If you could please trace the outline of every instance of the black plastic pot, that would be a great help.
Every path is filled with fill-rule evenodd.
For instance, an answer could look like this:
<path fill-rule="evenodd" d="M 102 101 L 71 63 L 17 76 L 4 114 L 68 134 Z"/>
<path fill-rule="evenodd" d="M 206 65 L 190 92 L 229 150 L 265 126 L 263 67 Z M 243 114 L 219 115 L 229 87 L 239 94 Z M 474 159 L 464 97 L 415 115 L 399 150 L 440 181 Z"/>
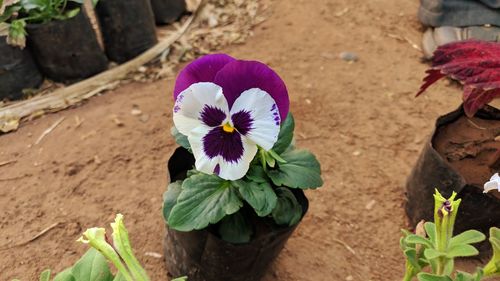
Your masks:
<path fill-rule="evenodd" d="M 104 39 L 104 43 L 107 55 L 109 59 L 119 63 L 122 63 L 133 58 L 147 50 L 156 44 L 157 40 L 153 14 L 149 0 L 102 0 L 98 2 L 96 9 Z"/>
<path fill-rule="evenodd" d="M 476 229 L 488 235 L 490 226 L 500 227 L 500 199 L 491 194 L 483 194 L 483 187 L 467 183 L 463 176 L 457 171 L 451 167 L 449 163 L 437 152 L 433 146 L 433 140 L 439 127 L 449 125 L 465 114 L 461 106 L 460 108 L 452 112 L 437 119 L 434 131 L 430 139 L 425 145 L 415 166 L 407 181 L 406 188 L 406 195 L 407 199 L 406 208 L 406 212 L 412 225 L 415 226 L 420 220 L 433 221 L 434 198 L 433 200 L 434 189 L 436 188 L 446 197 L 450 197 L 453 191 L 457 192 L 459 198 L 462 198 L 455 226 L 455 232 L 459 233 L 469 229 Z M 479 111 L 475 116 L 483 119 L 500 120 L 500 111 L 492 107 L 488 107 Z"/>
<path fill-rule="evenodd" d="M 180 16 L 186 12 L 186 4 L 185 0 L 151 0 L 151 3 L 153 10 L 155 18 L 157 24 L 169 24 L 174 22 L 180 18 Z"/>
<path fill-rule="evenodd" d="M 23 97 L 23 89 L 36 88 L 43 82 L 43 77 L 38 69 L 30 51 L 28 48 L 21 49 L 7 44 L 5 36 L 0 36 L 0 100 L 6 99 L 6 98 L 11 100 L 18 99 Z"/>
<path fill-rule="evenodd" d="M 28 42 L 43 73 L 49 78 L 55 81 L 62 82 L 69 82 L 86 78 L 94 75 L 107 69 L 107 59 L 99 45 L 95 34 L 83 7 L 76 17 L 61 21 L 54 21 L 43 24 L 29 24 L 26 28 L 28 35 Z"/>
<path fill-rule="evenodd" d="M 167 231 L 164 241 L 165 257 L 167 268 L 170 274 L 174 276 L 188 276 L 189 281 L 257 281 L 261 279 L 283 248 L 297 226 L 287 227 L 278 226 L 270 219 L 256 218 L 252 218 L 255 223 L 255 235 L 249 243 L 241 244 L 232 244 L 221 239 L 216 233 L 214 226 L 199 231 L 181 232 L 166 227 Z M 178 148 L 167 163 L 172 182 L 186 177 L 186 172 L 194 166 L 194 157 L 183 148 Z M 302 190 L 292 189 L 297 199 L 302 206 L 304 216 L 308 208 L 308 201 Z"/>

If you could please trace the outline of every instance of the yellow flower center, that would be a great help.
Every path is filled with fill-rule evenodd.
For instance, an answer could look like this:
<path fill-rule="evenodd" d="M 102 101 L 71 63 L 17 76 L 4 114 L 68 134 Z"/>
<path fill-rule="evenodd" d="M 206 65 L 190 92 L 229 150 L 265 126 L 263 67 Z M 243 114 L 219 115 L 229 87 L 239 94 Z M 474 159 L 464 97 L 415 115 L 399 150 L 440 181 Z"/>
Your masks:
<path fill-rule="evenodd" d="M 223 131 L 229 133 L 233 133 L 235 130 L 234 126 L 233 128 L 229 123 L 227 123 L 223 125 Z"/>

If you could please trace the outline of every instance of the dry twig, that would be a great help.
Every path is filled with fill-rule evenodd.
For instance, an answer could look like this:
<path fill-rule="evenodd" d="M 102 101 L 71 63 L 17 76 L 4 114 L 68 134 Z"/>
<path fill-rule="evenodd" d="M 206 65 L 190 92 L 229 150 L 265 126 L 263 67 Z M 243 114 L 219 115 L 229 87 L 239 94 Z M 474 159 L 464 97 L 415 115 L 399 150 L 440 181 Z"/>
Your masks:
<path fill-rule="evenodd" d="M 38 145 L 44 137 L 51 133 L 56 127 L 64 121 L 65 117 L 61 117 L 60 119 L 56 121 L 53 125 L 44 131 L 36 141 L 34 144 L 34 145 Z"/>
<path fill-rule="evenodd" d="M 0 247 L 0 251 L 3 250 L 7 250 L 12 248 L 26 245 L 34 241 L 42 236 L 59 225 L 60 223 L 61 222 L 57 222 L 44 229 L 37 234 L 31 238 L 27 240 L 16 244 L 10 245 L 5 245 Z"/>
<path fill-rule="evenodd" d="M 335 239 L 332 240 L 342 245 L 350 252 L 354 255 L 356 255 L 356 253 L 353 248 L 343 241 L 338 239 L 333 238 Z"/>
<path fill-rule="evenodd" d="M 15 163 L 16 162 L 18 161 L 16 160 L 10 160 L 6 161 L 0 162 L 0 167 Z"/>

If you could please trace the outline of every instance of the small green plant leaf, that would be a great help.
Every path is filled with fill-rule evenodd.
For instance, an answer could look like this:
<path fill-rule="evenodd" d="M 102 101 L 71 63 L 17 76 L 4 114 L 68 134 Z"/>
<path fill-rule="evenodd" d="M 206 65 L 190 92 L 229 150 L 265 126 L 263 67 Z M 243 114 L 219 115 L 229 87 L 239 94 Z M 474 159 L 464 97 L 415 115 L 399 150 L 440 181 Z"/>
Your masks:
<path fill-rule="evenodd" d="M 170 214 L 172 209 L 175 205 L 177 203 L 177 199 L 180 194 L 182 190 L 182 181 L 177 181 L 169 184 L 167 190 L 163 195 L 163 215 L 165 220 L 167 220 Z"/>
<path fill-rule="evenodd" d="M 228 242 L 235 244 L 247 243 L 250 241 L 253 230 L 250 224 L 240 212 L 224 217 L 221 221 L 219 225 L 219 233 L 222 239 Z"/>
<path fill-rule="evenodd" d="M 277 225 L 284 225 L 291 226 L 297 224 L 300 220 L 302 216 L 302 206 L 298 202 L 293 193 L 287 188 L 281 187 L 275 189 L 278 198 L 276 206 L 272 212 L 272 215 Z"/>
<path fill-rule="evenodd" d="M 192 152 L 190 144 L 187 137 L 179 132 L 175 126 L 171 128 L 171 133 L 175 140 L 177 144 L 183 147 L 189 151 L 190 152 Z"/>
<path fill-rule="evenodd" d="M 433 245 L 436 245 L 436 227 L 434 223 L 430 222 L 426 222 L 424 225 L 424 228 L 428 237 L 429 237 L 429 242 L 430 240 Z"/>
<path fill-rule="evenodd" d="M 427 239 L 418 235 L 413 234 L 406 236 L 406 243 L 419 244 L 420 244 L 428 248 L 433 248 L 433 246 L 431 242 Z"/>
<path fill-rule="evenodd" d="M 429 248 L 424 250 L 424 256 L 429 260 L 444 256 L 447 254 L 443 253 L 442 253 L 432 248 Z"/>
<path fill-rule="evenodd" d="M 417 277 L 419 281 L 453 281 L 450 277 L 446 276 L 441 276 L 428 273 L 424 273 L 422 272 L 418 274 Z"/>
<path fill-rule="evenodd" d="M 114 281 L 127 281 L 127 280 L 124 275 L 120 272 L 118 272 L 113 280 Z"/>
<path fill-rule="evenodd" d="M 80 281 L 112 281 L 113 277 L 110 271 L 106 258 L 98 251 L 91 247 L 86 253 L 73 267 L 71 272 L 75 280 Z"/>
<path fill-rule="evenodd" d="M 188 277 L 186 276 L 182 276 L 184 277 L 180 277 L 170 280 L 173 281 L 188 281 Z"/>
<path fill-rule="evenodd" d="M 417 258 L 417 254 L 415 249 L 408 249 L 404 251 L 404 255 L 405 255 L 409 263 L 418 271 L 420 271 L 421 270 L 419 262 Z"/>
<path fill-rule="evenodd" d="M 61 272 L 56 275 L 53 281 L 76 281 L 73 275 L 72 274 L 72 268 L 70 267 Z"/>
<path fill-rule="evenodd" d="M 323 181 L 321 177 L 321 171 L 319 163 L 313 154 L 305 150 L 294 150 L 285 152 L 281 156 L 287 163 L 278 163 L 278 167 L 267 171 L 267 175 L 271 178 L 272 182 L 277 186 L 284 186 L 292 188 L 299 188 L 304 189 L 321 187 L 323 185 Z"/>
<path fill-rule="evenodd" d="M 273 146 L 272 150 L 278 154 L 278 155 L 283 153 L 289 147 L 292 142 L 293 138 L 293 134 L 295 125 L 293 115 L 289 112 L 284 122 L 282 122 L 277 142 Z"/>
<path fill-rule="evenodd" d="M 80 12 L 80 8 L 77 8 L 69 10 L 65 13 L 65 19 L 67 19 L 75 17 Z"/>
<path fill-rule="evenodd" d="M 477 243 L 485 240 L 486 236 L 482 233 L 476 230 L 468 230 L 450 239 L 450 247 L 456 245 Z"/>
<path fill-rule="evenodd" d="M 464 257 L 474 256 L 479 254 L 478 250 L 474 247 L 470 245 L 466 244 L 458 244 L 460 245 L 455 245 L 450 247 L 447 252 L 446 255 L 447 258 Z"/>
<path fill-rule="evenodd" d="M 182 186 L 182 190 L 177 200 L 177 204 L 172 209 L 168 218 L 168 225 L 174 229 L 181 231 L 190 231 L 196 229 L 202 229 L 211 224 L 219 222 L 224 216 L 232 214 L 236 212 L 241 208 L 243 204 L 238 195 L 237 189 L 228 181 L 222 179 L 215 175 L 209 175 L 200 173 L 184 180 Z"/>
<path fill-rule="evenodd" d="M 275 207 L 277 202 L 277 198 L 276 194 L 272 188 L 269 183 L 258 183 L 239 180 L 232 183 L 238 190 L 242 198 L 250 204 L 257 214 L 258 216 L 263 217 L 269 215 Z"/>
<path fill-rule="evenodd" d="M 445 262 L 442 274 L 443 275 L 451 276 L 454 270 L 454 259 L 447 259 L 446 264 Z"/>
<path fill-rule="evenodd" d="M 50 281 L 51 274 L 51 270 L 50 269 L 46 269 L 48 270 L 43 271 L 40 276 L 39 281 Z"/>

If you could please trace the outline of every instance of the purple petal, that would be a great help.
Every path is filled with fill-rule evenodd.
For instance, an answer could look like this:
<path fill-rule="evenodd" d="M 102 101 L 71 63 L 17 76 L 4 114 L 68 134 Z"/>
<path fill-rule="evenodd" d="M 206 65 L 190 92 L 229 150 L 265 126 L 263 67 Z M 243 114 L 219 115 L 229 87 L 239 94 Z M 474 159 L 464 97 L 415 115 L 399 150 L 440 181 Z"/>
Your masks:
<path fill-rule="evenodd" d="M 243 157 L 244 151 L 241 135 L 237 132 L 230 133 L 224 132 L 223 127 L 216 127 L 209 131 L 208 134 L 203 137 L 203 148 L 206 155 L 211 159 L 220 156 L 227 162 L 237 162 Z"/>
<path fill-rule="evenodd" d="M 226 119 L 226 115 L 223 110 L 220 109 L 216 107 L 208 105 L 207 106 L 206 104 L 201 113 L 201 121 L 210 127 L 214 127 L 222 125 L 223 121 Z"/>
<path fill-rule="evenodd" d="M 222 69 L 225 65 L 235 60 L 235 59 L 225 54 L 214 54 L 201 57 L 193 61 L 189 64 L 181 71 L 177 77 L 175 86 L 174 91 L 174 101 L 180 93 L 186 89 L 192 84 L 200 82 L 214 82 L 214 79 L 218 71 Z"/>
<path fill-rule="evenodd" d="M 268 93 L 273 98 L 277 105 L 280 113 L 281 119 L 284 120 L 288 114 L 289 108 L 289 99 L 286 87 L 282 79 L 270 68 L 265 64 L 255 61 L 249 61 L 237 60 L 227 64 L 216 74 L 214 83 L 222 87 L 223 93 L 227 100 L 230 109 L 234 102 L 240 95 L 243 91 L 253 88 L 258 88 Z"/>
<path fill-rule="evenodd" d="M 253 129 L 253 124 L 254 120 L 252 118 L 249 111 L 242 110 L 241 111 L 234 113 L 231 117 L 234 126 L 240 134 L 245 135 L 252 129 Z"/>

